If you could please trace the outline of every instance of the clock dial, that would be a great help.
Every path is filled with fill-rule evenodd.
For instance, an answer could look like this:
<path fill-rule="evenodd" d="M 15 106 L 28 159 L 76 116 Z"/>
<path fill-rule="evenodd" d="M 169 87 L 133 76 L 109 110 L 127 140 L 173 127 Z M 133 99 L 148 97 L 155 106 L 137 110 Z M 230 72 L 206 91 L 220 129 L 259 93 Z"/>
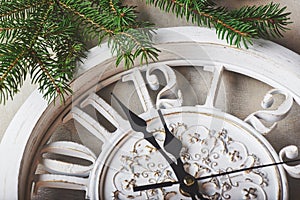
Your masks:
<path fill-rule="evenodd" d="M 39 165 L 47 172 L 38 175 L 37 181 L 34 186 L 35 192 L 45 188 L 61 188 L 84 191 L 87 199 L 190 199 L 189 194 L 181 190 L 180 183 L 172 186 L 134 192 L 133 187 L 170 181 L 180 181 L 172 162 L 178 165 L 178 159 L 166 149 L 173 149 L 165 147 L 166 133 L 162 122 L 164 118 L 166 126 L 173 136 L 182 144 L 179 154 L 179 161 L 183 163 L 184 172 L 195 178 L 276 162 L 280 160 L 278 155 L 262 134 L 270 131 L 275 127 L 275 123 L 283 119 L 291 108 L 293 102 L 291 96 L 276 89 L 269 90 L 263 102 L 265 108 L 273 104 L 272 95 L 278 94 L 284 97 L 283 101 L 272 111 L 257 111 L 242 120 L 222 111 L 215 106 L 224 68 L 223 66 L 210 67 L 211 72 L 210 85 L 207 89 L 207 96 L 203 104 L 190 105 L 190 101 L 183 101 L 194 93 L 190 92 L 184 93 L 181 87 L 188 82 L 174 68 L 162 63 L 132 69 L 106 79 L 107 87 L 80 100 L 63 119 L 64 123 L 73 123 L 78 132 L 85 130 L 79 136 L 84 145 L 74 142 L 54 141 L 45 146 L 42 151 L 43 158 Z M 196 181 L 197 189 L 207 199 L 284 199 L 286 190 L 286 179 L 281 166 L 274 166 L 268 168 L 248 170 L 238 173 Z M 120 106 L 120 98 L 133 110 L 140 113 L 137 120 L 131 115 L 125 115 Z M 57 161 L 56 155 L 65 157 L 70 156 L 76 160 L 79 164 L 69 161 Z M 120 96 L 106 100 L 100 95 L 110 93 L 106 90 L 112 91 Z M 261 123 L 261 119 L 269 121 L 269 129 Z M 89 141 L 96 141 L 93 150 L 89 148 Z M 126 95 L 120 93 L 124 88 L 128 88 Z M 147 139 L 151 136 L 155 139 L 155 144 Z M 199 70 L 201 66 L 189 66 Z M 185 91 L 193 91 L 192 86 Z"/>
<path fill-rule="evenodd" d="M 193 107 L 181 107 L 174 109 L 165 109 L 167 119 L 170 123 L 169 126 L 173 134 L 182 141 L 183 146 L 180 157 L 184 164 L 185 170 L 195 178 L 264 164 L 265 163 L 272 163 L 276 161 L 276 155 L 272 155 L 273 150 L 267 145 L 261 145 L 267 141 L 249 126 L 241 127 L 242 122 L 231 116 L 221 113 L 217 114 L 208 112 L 204 109 Z M 111 190 L 117 199 L 189 199 L 180 192 L 178 184 L 171 187 L 161 188 L 138 192 L 133 192 L 133 187 L 136 186 L 169 181 L 177 181 L 176 176 L 169 164 L 159 152 L 136 132 L 132 132 L 120 140 L 119 144 L 115 147 L 107 160 L 105 169 L 103 175 L 103 184 L 99 184 L 105 186 L 101 192 L 103 199 L 108 199 L 112 197 Z M 245 171 L 240 173 L 198 181 L 199 190 L 210 199 L 275 199 L 279 199 L 283 196 L 281 192 L 284 181 L 276 167 Z M 165 133 L 160 122 L 157 117 L 149 120 L 149 128 L 159 143 L 163 145 Z M 219 131 L 210 126 L 212 120 L 220 120 L 223 128 Z"/>
<path fill-rule="evenodd" d="M 73 85 L 75 92 L 73 98 L 69 97 L 66 105 L 51 104 L 39 117 L 32 131 L 28 136 L 21 155 L 18 182 L 18 195 L 28 199 L 55 199 L 60 198 L 83 199 L 175 199 L 205 199 L 288 199 L 289 190 L 287 181 L 286 172 L 292 177 L 300 178 L 299 165 L 291 166 L 286 164 L 246 170 L 240 172 L 202 179 L 202 177 L 273 163 L 296 158 L 298 154 L 297 147 L 279 143 L 277 138 L 285 138 L 290 144 L 298 138 L 283 137 L 291 132 L 291 124 L 283 122 L 288 118 L 289 122 L 298 120 L 300 96 L 297 92 L 297 87 L 282 80 L 276 82 L 279 72 L 268 72 L 266 60 L 250 52 L 243 54 L 241 50 L 225 46 L 208 43 L 186 42 L 176 41 L 170 44 L 168 37 L 161 47 L 163 51 L 161 61 L 147 65 L 135 67 L 129 70 L 117 69 L 107 60 L 98 64 L 74 81 Z M 133 191 L 136 187 L 167 182 L 177 182 L 166 187 L 155 187 L 145 190 Z M 246 84 L 258 86 L 260 90 L 254 89 Z M 131 115 L 123 112 L 130 108 Z M 295 76 L 291 76 L 291 80 L 299 80 Z M 246 82 L 236 84 L 239 79 Z M 300 127 L 293 124 L 295 130 Z M 234 56 L 238 59 L 233 59 L 228 55 Z"/>

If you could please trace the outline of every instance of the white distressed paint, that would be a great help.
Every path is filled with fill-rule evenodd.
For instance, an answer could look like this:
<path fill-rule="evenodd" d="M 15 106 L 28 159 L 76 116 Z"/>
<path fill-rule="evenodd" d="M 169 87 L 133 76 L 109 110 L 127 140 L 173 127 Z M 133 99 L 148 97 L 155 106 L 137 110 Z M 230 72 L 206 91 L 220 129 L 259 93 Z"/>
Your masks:
<path fill-rule="evenodd" d="M 165 50 L 161 56 L 161 61 L 173 59 L 169 52 L 175 55 L 180 55 L 183 60 L 188 60 L 189 63 L 198 62 L 197 60 L 202 58 L 193 48 L 202 48 L 206 55 L 201 62 L 215 63 L 219 65 L 224 64 L 226 70 L 233 71 L 248 75 L 256 78 L 279 89 L 288 90 L 299 104 L 300 100 L 300 88 L 298 87 L 300 72 L 298 68 L 300 65 L 300 56 L 274 43 L 262 40 L 257 40 L 254 46 L 247 50 L 231 47 L 216 38 L 213 30 L 195 27 L 179 27 L 173 28 L 159 29 L 155 38 L 158 47 Z M 1 163 L 5 163 L 5 165 L 1 164 L 0 169 L 0 199 L 17 199 L 18 191 L 18 182 L 19 170 L 22 159 L 23 152 L 26 146 L 27 141 L 36 123 L 47 107 L 47 104 L 36 90 L 24 104 L 18 112 L 4 135 L 0 148 L 0 155 Z M 88 76 L 92 72 L 93 68 L 98 66 L 111 57 L 108 49 L 96 47 L 91 50 L 91 57 L 88 58 L 82 72 Z M 217 81 L 214 81 L 215 85 L 213 90 L 217 89 Z M 175 48 L 171 47 L 173 43 Z M 184 42 L 184 45 L 179 45 Z M 173 63 L 170 60 L 169 64 Z"/>

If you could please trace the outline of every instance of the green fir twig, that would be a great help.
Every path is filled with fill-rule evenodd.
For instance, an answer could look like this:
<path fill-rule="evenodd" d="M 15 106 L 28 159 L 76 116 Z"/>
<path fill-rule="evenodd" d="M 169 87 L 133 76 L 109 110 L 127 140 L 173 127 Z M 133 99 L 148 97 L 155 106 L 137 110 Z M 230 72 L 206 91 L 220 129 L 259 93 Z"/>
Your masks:
<path fill-rule="evenodd" d="M 97 39 L 100 46 L 106 39 L 112 52 L 116 57 L 116 66 L 122 64 L 126 68 L 132 67 L 135 60 L 139 58 L 140 64 L 158 60 L 159 50 L 153 46 L 151 39 L 154 32 L 152 23 L 142 21 L 138 21 L 136 7 L 123 5 L 121 0 L 1 0 L 0 5 L 0 103 L 5 103 L 7 99 L 12 98 L 19 90 L 28 74 L 33 82 L 39 85 L 39 89 L 50 102 L 58 96 L 64 103 L 64 95 L 72 92 L 69 85 L 71 81 L 78 62 L 85 56 L 87 42 Z M 248 47 L 253 38 L 259 38 L 282 37 L 284 31 L 288 30 L 288 26 L 291 22 L 289 17 L 290 13 L 286 11 L 286 7 L 281 8 L 279 4 L 270 3 L 262 6 L 247 6 L 234 10 L 230 10 L 225 7 L 219 6 L 212 0 L 143 0 L 148 4 L 155 6 L 166 12 L 172 12 L 178 17 L 184 18 L 200 26 L 214 27 L 219 38 L 224 39 L 231 45 Z"/>

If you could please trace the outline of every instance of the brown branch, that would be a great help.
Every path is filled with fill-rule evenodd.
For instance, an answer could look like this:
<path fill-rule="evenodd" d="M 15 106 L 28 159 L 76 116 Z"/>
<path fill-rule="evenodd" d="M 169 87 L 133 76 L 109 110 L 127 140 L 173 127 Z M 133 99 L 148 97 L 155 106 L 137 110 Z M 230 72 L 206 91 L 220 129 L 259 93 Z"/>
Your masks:
<path fill-rule="evenodd" d="M 110 0 L 109 3 L 111 9 L 113 13 L 117 16 L 118 16 L 118 13 L 116 8 L 113 2 L 113 0 Z M 120 18 L 123 18 L 125 15 L 125 13 L 121 13 L 119 14 Z"/>
<path fill-rule="evenodd" d="M 0 32 L 5 31 L 13 30 L 22 29 L 26 29 L 25 25 L 24 27 L 16 27 L 12 28 L 10 27 L 0 28 Z"/>
<path fill-rule="evenodd" d="M 14 30 L 16 28 L 0 28 L 0 32 L 8 30 Z"/>
<path fill-rule="evenodd" d="M 273 24 L 277 22 L 278 21 L 271 18 L 265 19 L 258 17 L 256 18 L 241 18 L 241 21 L 246 22 L 258 21 L 259 22 L 266 21 Z"/>
<path fill-rule="evenodd" d="M 113 3 L 113 0 L 111 0 L 109 1 L 110 7 L 111 9 L 114 14 L 117 15 L 117 11 Z"/>

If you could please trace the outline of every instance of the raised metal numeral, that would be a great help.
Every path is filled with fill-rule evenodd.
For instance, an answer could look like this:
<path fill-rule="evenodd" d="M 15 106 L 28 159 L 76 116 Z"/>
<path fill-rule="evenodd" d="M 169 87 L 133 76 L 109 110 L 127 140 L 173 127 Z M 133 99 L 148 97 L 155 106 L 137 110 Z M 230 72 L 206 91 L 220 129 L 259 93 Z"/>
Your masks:
<path fill-rule="evenodd" d="M 214 108 L 215 106 L 216 99 L 218 92 L 222 76 L 224 68 L 223 66 L 215 66 L 214 69 L 213 73 L 213 77 L 210 88 L 207 95 L 206 101 L 204 105 L 206 107 L 210 108 Z M 208 71 L 211 71 L 208 68 L 208 67 L 203 68 Z"/>
<path fill-rule="evenodd" d="M 159 88 L 160 84 L 159 80 L 157 76 L 153 74 L 152 75 L 153 71 L 158 70 L 162 72 L 166 81 L 167 84 L 160 90 L 156 98 L 156 107 L 157 109 L 162 108 L 169 108 L 174 107 L 181 106 L 183 100 L 181 91 L 178 89 L 177 84 L 176 76 L 174 70 L 172 70 L 169 66 L 160 64 L 161 65 L 153 65 L 148 68 L 147 67 L 146 75 L 146 79 L 148 83 L 152 90 L 156 90 Z"/>
<path fill-rule="evenodd" d="M 134 85 L 141 103 L 144 110 L 144 112 L 146 112 L 151 109 L 154 108 L 153 104 L 144 80 L 140 70 L 137 68 L 135 68 L 129 71 L 131 72 L 127 74 L 122 77 L 122 81 L 124 82 L 129 81 L 133 81 Z"/>
<path fill-rule="evenodd" d="M 87 113 L 82 110 L 81 108 L 85 108 L 88 104 L 92 106 L 116 128 L 116 129 L 115 133 L 117 131 L 122 127 L 122 128 L 126 127 L 126 122 L 112 107 L 96 94 L 93 93 L 81 103 L 80 108 L 76 107 L 77 106 L 73 107 L 69 114 L 64 119 L 64 123 L 72 118 L 82 125 L 84 127 L 92 134 L 102 141 L 105 145 L 106 141 L 107 141 L 111 139 L 112 135 L 112 133 L 105 128 L 98 120 L 96 120 Z"/>
<path fill-rule="evenodd" d="M 262 134 L 266 134 L 268 133 L 276 127 L 278 121 L 279 121 L 286 117 L 286 116 L 290 110 L 293 104 L 293 99 L 291 95 L 286 92 L 279 89 L 271 89 L 265 96 L 261 104 L 261 106 L 265 109 L 270 108 L 273 104 L 274 102 L 273 95 L 278 94 L 284 95 L 285 96 L 285 100 L 279 105 L 277 109 L 273 110 L 260 110 L 253 113 L 248 116 L 244 121 L 249 123 L 251 125 L 259 132 Z M 262 120 L 273 123 L 272 125 L 268 127 L 263 124 Z"/>
<path fill-rule="evenodd" d="M 292 145 L 285 147 L 279 152 L 279 156 L 282 162 L 283 160 L 283 158 L 286 157 L 289 159 L 293 159 L 297 158 L 298 154 L 298 148 L 296 146 Z M 300 164 L 296 165 L 297 166 L 292 166 L 285 164 L 283 166 L 290 176 L 294 177 L 295 178 L 300 178 Z"/>
<path fill-rule="evenodd" d="M 80 144 L 72 142 L 62 141 L 58 141 L 45 146 L 41 151 L 42 155 L 45 154 L 57 155 L 65 157 L 72 157 L 89 163 L 87 165 L 75 164 L 71 162 L 58 160 L 51 158 L 42 158 L 41 164 L 46 172 L 42 174 L 37 174 L 36 177 L 37 181 L 35 183 L 35 193 L 40 188 L 46 187 L 49 188 L 61 188 L 75 190 L 82 190 L 86 192 L 86 198 L 88 198 L 89 190 L 89 176 L 93 168 L 96 159 L 96 155 L 92 151 L 86 147 Z"/>

